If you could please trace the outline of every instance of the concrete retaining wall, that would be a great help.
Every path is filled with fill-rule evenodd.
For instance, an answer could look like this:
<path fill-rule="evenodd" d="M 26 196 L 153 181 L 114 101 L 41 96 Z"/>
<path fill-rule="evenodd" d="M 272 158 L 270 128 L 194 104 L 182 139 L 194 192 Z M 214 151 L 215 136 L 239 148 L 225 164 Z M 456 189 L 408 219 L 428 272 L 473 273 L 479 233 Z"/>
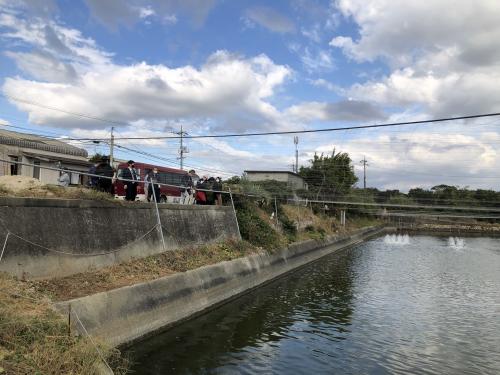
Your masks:
<path fill-rule="evenodd" d="M 151 281 L 96 294 L 56 304 L 63 313 L 68 311 L 68 303 L 71 308 L 80 318 L 84 325 L 91 334 L 114 346 L 133 341 L 186 319 L 192 317 L 264 284 L 297 268 L 305 265 L 339 249 L 357 244 L 370 237 L 381 234 L 385 229 L 381 227 L 371 227 L 346 237 L 332 237 L 325 241 L 311 240 L 296 244 L 272 254 L 263 253 L 200 268 Z"/>
<path fill-rule="evenodd" d="M 163 251 L 158 231 L 154 229 L 148 235 L 140 239 L 158 223 L 153 204 L 79 200 L 17 198 L 0 198 L 0 252 L 4 243 L 8 230 L 32 242 L 52 250 L 47 250 L 10 235 L 0 265 L 0 270 L 21 277 L 36 279 L 69 275 L 90 269 L 104 267 L 136 257 L 143 257 Z M 234 213 L 231 207 L 171 205 L 160 204 L 160 213 L 167 250 L 216 241 L 227 238 L 239 236 Z"/>

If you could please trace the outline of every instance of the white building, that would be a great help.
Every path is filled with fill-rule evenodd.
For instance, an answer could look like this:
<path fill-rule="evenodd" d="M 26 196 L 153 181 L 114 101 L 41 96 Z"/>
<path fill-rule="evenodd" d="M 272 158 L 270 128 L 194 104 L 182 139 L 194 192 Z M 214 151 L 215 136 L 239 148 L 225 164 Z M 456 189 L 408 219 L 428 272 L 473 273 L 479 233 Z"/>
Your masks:
<path fill-rule="evenodd" d="M 248 170 L 243 172 L 248 181 L 256 182 L 259 181 L 273 180 L 281 182 L 286 182 L 291 189 L 295 190 L 308 189 L 307 184 L 301 176 L 293 172 L 287 171 L 266 171 Z"/>
<path fill-rule="evenodd" d="M 62 168 L 65 167 L 71 170 L 84 172 L 88 171 L 90 164 L 87 159 L 88 154 L 86 150 L 67 144 L 61 141 L 29 134 L 10 131 L 0 129 L 0 159 L 15 162 L 19 162 L 30 165 L 13 164 L 8 162 L 0 161 L 0 176 L 5 175 L 19 175 L 37 178 L 43 183 L 50 184 L 57 184 L 60 173 L 59 171 L 44 169 L 42 167 Z M 80 184 L 84 183 L 84 178 L 80 173 L 70 172 L 71 180 L 71 184 Z"/>

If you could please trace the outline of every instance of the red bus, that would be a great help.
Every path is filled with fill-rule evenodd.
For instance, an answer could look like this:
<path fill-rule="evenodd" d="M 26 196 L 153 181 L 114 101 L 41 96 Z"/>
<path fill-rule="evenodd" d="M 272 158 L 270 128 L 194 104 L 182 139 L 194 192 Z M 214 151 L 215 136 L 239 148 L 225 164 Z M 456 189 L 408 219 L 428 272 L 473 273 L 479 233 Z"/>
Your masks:
<path fill-rule="evenodd" d="M 160 202 L 179 203 L 182 190 L 183 189 L 175 187 L 176 186 L 183 186 L 185 177 L 188 173 L 183 170 L 135 162 L 135 168 L 140 179 L 137 188 L 137 196 L 136 200 L 147 201 L 147 192 L 144 191 L 144 182 L 147 175 L 155 166 L 158 170 L 159 176 L 159 183 L 164 184 L 175 185 L 175 186 L 168 186 L 160 185 Z M 127 163 L 122 163 L 118 165 L 117 175 L 117 179 L 115 183 L 115 197 L 122 199 L 124 199 L 125 195 L 124 182 L 119 180 L 124 170 L 128 168 Z"/>

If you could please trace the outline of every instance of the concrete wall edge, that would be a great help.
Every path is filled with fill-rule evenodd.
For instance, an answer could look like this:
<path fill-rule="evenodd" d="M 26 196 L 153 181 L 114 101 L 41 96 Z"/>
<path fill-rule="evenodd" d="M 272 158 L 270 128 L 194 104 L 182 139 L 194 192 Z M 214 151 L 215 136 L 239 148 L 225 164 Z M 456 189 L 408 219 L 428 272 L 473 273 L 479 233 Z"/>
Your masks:
<path fill-rule="evenodd" d="M 307 240 L 269 254 L 260 253 L 195 269 L 146 282 L 141 283 L 54 304 L 61 313 L 67 313 L 69 303 L 72 310 L 78 313 L 79 317 L 90 333 L 112 346 L 117 346 L 129 344 L 205 313 L 240 296 L 269 283 L 336 251 L 357 245 L 368 239 L 385 233 L 385 226 L 375 226 L 361 229 L 347 236 L 329 237 L 323 241 Z"/>

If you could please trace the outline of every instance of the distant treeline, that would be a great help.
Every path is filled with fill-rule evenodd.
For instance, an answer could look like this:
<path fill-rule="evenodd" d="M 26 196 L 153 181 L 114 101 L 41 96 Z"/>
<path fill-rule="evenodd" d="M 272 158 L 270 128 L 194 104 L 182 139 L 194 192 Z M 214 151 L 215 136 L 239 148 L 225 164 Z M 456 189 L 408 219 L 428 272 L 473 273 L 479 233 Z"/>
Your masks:
<path fill-rule="evenodd" d="M 416 188 L 410 189 L 407 193 L 403 193 L 398 190 L 390 190 L 382 191 L 375 188 L 359 189 L 353 189 L 348 196 L 351 200 L 356 200 L 353 198 L 358 198 L 365 202 L 404 204 L 434 205 L 467 206 L 500 207 L 500 192 L 489 190 L 480 189 L 474 190 L 464 187 L 460 187 L 441 184 L 428 189 Z"/>

